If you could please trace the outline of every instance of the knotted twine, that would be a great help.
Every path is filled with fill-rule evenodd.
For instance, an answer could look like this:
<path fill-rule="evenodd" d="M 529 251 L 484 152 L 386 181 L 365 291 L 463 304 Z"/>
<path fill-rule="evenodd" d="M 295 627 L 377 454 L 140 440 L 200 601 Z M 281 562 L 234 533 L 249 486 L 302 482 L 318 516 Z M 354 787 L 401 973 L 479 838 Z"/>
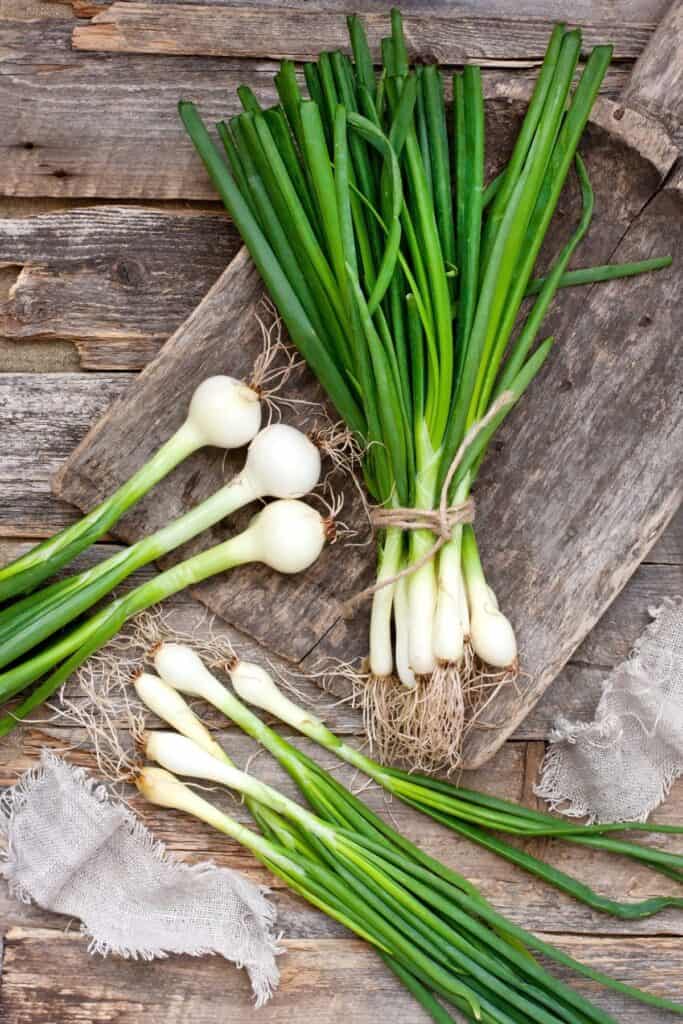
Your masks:
<path fill-rule="evenodd" d="M 448 505 L 448 496 L 453 479 L 468 449 L 477 437 L 498 416 L 500 412 L 515 401 L 515 394 L 510 390 L 505 390 L 493 403 L 486 414 L 472 426 L 465 435 L 452 460 L 442 485 L 438 506 L 433 509 L 426 509 L 406 507 L 376 507 L 370 510 L 370 523 L 374 529 L 386 529 L 392 527 L 404 530 L 427 530 L 435 535 L 435 542 L 423 555 L 395 574 L 379 580 L 352 597 L 346 602 L 344 610 L 346 615 L 351 615 L 358 605 L 381 589 L 394 584 L 402 578 L 411 575 L 434 559 L 443 546 L 451 540 L 454 528 L 458 525 L 472 523 L 475 518 L 475 504 L 471 497 L 461 503 Z"/>
<path fill-rule="evenodd" d="M 665 799 L 674 781 L 683 774 L 683 599 L 678 599 L 650 612 L 654 620 L 642 635 L 631 658 L 617 666 L 608 677 L 592 723 L 579 723 L 560 719 L 557 723 L 535 792 L 567 816 L 588 817 L 590 821 L 645 821 L 652 810 Z"/>
<path fill-rule="evenodd" d="M 218 953 L 248 972 L 258 1007 L 267 1001 L 280 979 L 274 956 L 279 952 L 272 930 L 276 912 L 261 890 L 235 872 L 206 862 L 190 866 L 172 857 L 128 809 L 111 797 L 106 788 L 81 769 L 73 767 L 45 748 L 38 766 L 25 774 L 0 800 L 0 833 L 7 842 L 1 871 L 18 900 L 81 919 L 81 931 L 90 938 L 89 951 L 149 960 L 177 952 L 196 956 Z"/>

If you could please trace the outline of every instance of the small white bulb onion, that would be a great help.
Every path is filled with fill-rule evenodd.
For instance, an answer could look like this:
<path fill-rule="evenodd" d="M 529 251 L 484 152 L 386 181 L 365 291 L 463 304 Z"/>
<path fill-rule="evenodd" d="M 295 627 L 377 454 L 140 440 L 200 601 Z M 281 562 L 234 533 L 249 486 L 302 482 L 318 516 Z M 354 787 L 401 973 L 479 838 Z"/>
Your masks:
<path fill-rule="evenodd" d="M 142 768 L 135 780 L 137 788 L 148 801 L 156 805 L 170 808 L 203 817 L 203 814 L 196 813 L 204 801 L 198 795 L 169 772 L 161 768 L 148 765 Z"/>
<path fill-rule="evenodd" d="M 514 631 L 510 622 L 499 610 L 496 595 L 486 582 L 473 530 L 467 525 L 463 530 L 462 547 L 462 566 L 468 602 L 470 618 L 470 640 L 474 651 L 484 662 L 494 668 L 506 669 L 515 666 L 517 658 L 517 645 Z"/>
<path fill-rule="evenodd" d="M 192 740 L 176 732 L 148 732 L 145 737 L 144 748 L 146 756 L 173 774 L 198 778 L 219 783 L 235 789 L 242 790 L 244 781 L 244 773 L 230 764 L 218 759 L 201 748 Z"/>
<path fill-rule="evenodd" d="M 195 390 L 191 399 L 186 424 L 197 436 L 201 444 L 225 448 L 238 448 L 249 443 L 260 430 L 262 411 L 259 396 L 253 389 L 229 376 L 217 375 L 205 379 Z"/>
<path fill-rule="evenodd" d="M 469 613 L 467 603 L 467 596 L 462 575 L 460 544 L 452 541 L 443 547 L 439 558 L 438 581 L 438 593 L 434 624 L 434 654 L 440 662 L 459 663 L 464 653 L 464 642 L 469 633 Z"/>
<path fill-rule="evenodd" d="M 171 642 L 163 642 L 154 649 L 153 658 L 155 667 L 164 682 L 174 689 L 190 696 L 203 698 L 212 703 L 211 694 L 221 698 L 225 689 L 211 673 L 194 650 L 185 645 Z"/>
<path fill-rule="evenodd" d="M 223 758 L 224 754 L 221 748 L 204 724 L 195 714 L 176 690 L 157 676 L 143 672 L 134 678 L 134 687 L 141 701 L 156 715 L 183 735 L 192 740 L 206 752 L 217 758 Z"/>
<path fill-rule="evenodd" d="M 394 603 L 394 614 L 396 641 L 396 669 L 400 682 L 404 685 L 411 688 L 416 686 L 416 678 L 409 662 L 409 649 L 410 629 L 408 591 L 408 578 L 402 577 L 396 584 Z"/>
<path fill-rule="evenodd" d="M 268 673 L 260 666 L 254 663 L 239 660 L 228 669 L 233 687 L 242 700 L 269 713 L 298 730 L 305 730 L 306 726 L 312 724 L 322 724 L 315 716 L 308 714 L 285 696 L 276 685 Z"/>
<path fill-rule="evenodd" d="M 471 622 L 470 627 L 470 640 L 475 653 L 491 667 L 503 669 L 510 668 L 515 664 L 517 657 L 517 644 L 513 628 L 507 617 L 495 607 L 487 593 L 470 595 L 471 604 L 470 609 Z"/>
<path fill-rule="evenodd" d="M 218 783 L 264 804 L 279 813 L 284 813 L 294 821 L 312 822 L 319 834 L 329 834 L 329 828 L 318 821 L 305 809 L 276 790 L 230 764 L 212 757 L 191 740 L 176 733 L 154 732 L 145 736 L 145 752 L 147 756 L 171 773 Z"/>
<path fill-rule="evenodd" d="M 326 524 L 319 512 L 301 501 L 285 499 L 270 503 L 252 519 L 248 527 L 239 538 L 250 560 L 261 562 L 282 573 L 291 574 L 304 571 L 317 560 L 326 542 Z"/>
<path fill-rule="evenodd" d="M 240 476 L 248 482 L 257 497 L 299 498 L 313 490 L 319 481 L 321 469 L 321 460 L 319 450 L 303 432 L 285 424 L 277 423 L 269 426 L 258 433 L 249 446 L 245 466 Z"/>

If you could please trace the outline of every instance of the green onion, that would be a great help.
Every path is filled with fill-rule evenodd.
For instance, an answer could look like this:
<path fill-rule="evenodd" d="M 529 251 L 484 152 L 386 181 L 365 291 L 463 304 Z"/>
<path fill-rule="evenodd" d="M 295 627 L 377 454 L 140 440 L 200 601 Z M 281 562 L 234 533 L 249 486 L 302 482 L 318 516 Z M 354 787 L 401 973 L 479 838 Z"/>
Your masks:
<path fill-rule="evenodd" d="M 285 499 L 301 497 L 314 489 L 320 477 L 321 462 L 319 450 L 303 433 L 282 423 L 275 423 L 259 432 L 250 444 L 244 468 L 233 480 L 185 514 L 151 535 L 83 572 L 28 596 L 0 611 L 0 669 L 28 652 L 90 608 L 131 574 L 146 565 L 161 558 L 248 504 L 265 497 Z"/>
<path fill-rule="evenodd" d="M 285 818 L 319 858 L 328 874 L 299 875 L 295 889 L 309 899 L 311 879 L 319 885 L 316 904 L 336 918 L 343 907 L 346 924 L 394 959 L 427 989 L 461 1010 L 470 1019 L 553 1022 L 558 1021 L 610 1021 L 611 1017 L 542 969 L 528 952 L 532 948 L 590 978 L 649 1004 L 683 1013 L 681 1006 L 624 985 L 580 963 L 498 915 L 470 883 L 418 849 L 371 812 L 330 775 L 268 728 L 218 682 L 189 648 L 165 643 L 155 653 L 155 665 L 166 683 L 188 695 L 209 701 L 270 751 L 287 770 L 311 806 L 312 813 L 252 777 L 241 773 L 182 737 L 171 734 L 151 734 L 146 743 L 147 755 L 173 773 L 223 783 Z M 301 730 L 310 717 L 274 691 L 278 714 L 290 713 Z M 240 664 L 241 678 L 255 675 L 258 686 L 265 673 L 256 666 Z M 164 714 L 162 695 L 152 707 L 170 722 L 172 714 Z M 142 791 L 155 800 L 154 790 L 143 779 Z M 250 837 L 238 837 L 257 852 Z M 285 881 L 296 877 L 288 867 Z"/>
<path fill-rule="evenodd" d="M 316 510 L 298 500 L 285 499 L 272 502 L 254 516 L 245 531 L 226 541 L 181 562 L 111 603 L 52 643 L 39 649 L 38 653 L 0 673 L 0 702 L 4 702 L 41 678 L 39 686 L 16 708 L 0 719 L 0 737 L 11 731 L 18 722 L 57 691 L 75 670 L 114 636 L 131 617 L 176 593 L 217 574 L 251 562 L 259 562 L 285 574 L 302 572 L 317 559 L 328 537 L 329 525 Z"/>
<path fill-rule="evenodd" d="M 236 448 L 248 443 L 260 429 L 261 411 L 259 397 L 254 390 L 228 377 L 212 377 L 200 384 L 193 395 L 185 422 L 148 462 L 110 497 L 77 522 L 39 544 L 0 570 L 0 602 L 30 591 L 70 562 L 107 532 L 127 510 L 189 455 L 203 446 L 210 445 L 225 448 Z"/>
<path fill-rule="evenodd" d="M 437 66 L 411 68 L 398 11 L 393 10 L 391 34 L 381 42 L 382 68 L 376 76 L 362 24 L 355 15 L 347 19 L 354 62 L 339 52 L 323 54 L 304 68 L 309 99 L 302 96 L 291 62 L 284 62 L 275 80 L 281 107 L 261 112 L 250 91 L 241 92 L 246 111 L 229 137 L 221 130 L 230 168 L 219 156 L 193 105 L 181 103 L 182 120 L 254 259 L 295 343 L 364 451 L 363 477 L 373 500 L 410 520 L 411 510 L 436 510 L 451 463 L 471 427 L 484 417 L 501 394 L 510 390 L 512 399 L 472 443 L 450 485 L 449 504 L 467 500 L 494 432 L 537 374 L 551 351 L 552 338 L 538 344 L 539 331 L 557 288 L 648 271 L 666 265 L 665 259 L 576 272 L 566 269 L 592 218 L 593 196 L 577 147 L 610 59 L 610 47 L 595 47 L 573 88 L 582 43 L 579 31 L 554 28 L 526 116 L 505 169 L 486 188 L 484 180 L 485 124 L 480 69 L 471 66 L 455 76 L 453 114 L 447 112 Z M 441 689 L 446 704 L 463 703 L 474 654 L 491 670 L 517 671 L 515 635 L 486 580 L 474 533 L 457 526 L 438 556 L 415 568 L 432 550 L 436 536 L 428 529 L 386 528 L 378 537 L 378 583 L 371 615 L 368 664 L 373 677 L 389 680 L 393 672 L 414 692 L 416 706 Z M 533 279 L 534 266 L 572 164 L 576 164 L 583 200 L 582 218 L 546 277 Z M 442 730 L 424 733 L 419 716 L 398 733 L 391 720 L 377 722 L 413 762 L 453 767 L 459 758 L 459 739 Z M 528 293 L 539 297 L 519 322 L 523 299 Z M 386 700 L 403 701 L 404 695 L 387 683 Z"/>

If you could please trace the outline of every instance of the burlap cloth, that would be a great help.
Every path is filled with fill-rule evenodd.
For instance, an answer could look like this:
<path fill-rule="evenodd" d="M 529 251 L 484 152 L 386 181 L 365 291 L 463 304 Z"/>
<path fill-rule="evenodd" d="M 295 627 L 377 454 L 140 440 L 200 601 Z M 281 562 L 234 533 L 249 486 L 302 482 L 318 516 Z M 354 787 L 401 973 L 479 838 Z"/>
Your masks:
<path fill-rule="evenodd" d="M 589 724 L 558 720 L 541 773 L 540 782 L 535 791 L 555 808 L 570 816 L 586 816 L 592 821 L 644 821 L 655 807 L 665 799 L 673 783 L 683 772 L 683 600 L 679 598 L 652 612 L 653 620 L 640 639 L 631 657 L 614 669 L 607 679 L 593 722 Z"/>
<path fill-rule="evenodd" d="M 189 866 L 173 858 L 132 813 L 93 778 L 45 750 L 39 765 L 21 778 L 0 800 L 0 833 L 7 842 L 1 870 L 16 898 L 81 920 L 81 930 L 90 937 L 89 951 L 145 959 L 163 957 L 173 952 L 199 956 L 216 952 L 248 971 L 257 1005 L 265 1003 L 278 983 L 277 944 L 272 930 L 276 913 L 263 892 L 235 872 L 206 863 Z"/>

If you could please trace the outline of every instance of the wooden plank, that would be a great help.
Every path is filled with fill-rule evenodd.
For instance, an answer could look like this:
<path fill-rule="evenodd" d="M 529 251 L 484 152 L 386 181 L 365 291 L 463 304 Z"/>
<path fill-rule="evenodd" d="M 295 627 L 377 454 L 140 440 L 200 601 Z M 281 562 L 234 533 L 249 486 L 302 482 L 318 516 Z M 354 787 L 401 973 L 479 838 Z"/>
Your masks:
<path fill-rule="evenodd" d="M 121 56 L 113 60 L 71 50 L 72 20 L 49 19 L 44 21 L 0 22 L 0 36 L 3 58 L 0 64 L 0 195 L 73 197 L 214 199 L 213 191 L 177 117 L 176 107 L 179 97 L 195 99 L 209 124 L 238 111 L 235 90 L 240 82 L 251 86 L 265 105 L 274 102 L 273 65 L 267 62 L 203 57 Z M 618 94 L 626 79 L 629 68 L 617 64 L 604 84 L 608 95 Z M 483 82 L 489 95 L 512 76 L 486 71 Z M 513 76 L 526 81 L 536 72 L 521 70 Z"/>
<path fill-rule="evenodd" d="M 638 0 L 637 5 L 631 0 L 578 0 L 572 7 L 572 14 L 578 24 L 585 22 L 602 23 L 612 21 L 640 24 L 657 24 L 667 8 L 668 0 Z M 509 16 L 511 10 L 507 0 L 459 0 L 455 4 L 449 0 L 402 0 L 401 10 L 405 15 L 469 16 L 478 15 L 482 17 Z M 342 17 L 349 12 L 348 0 L 257 0 L 251 0 L 238 5 L 245 7 L 258 7 L 272 12 L 310 10 Z M 566 6 L 558 0 L 521 0 L 515 6 L 514 12 L 517 17 L 561 20 L 567 16 Z M 76 16 L 91 17 L 109 8 L 115 0 L 51 0 L 56 3 L 70 3 Z M 385 0 L 361 0 L 353 9 L 364 15 L 371 13 L 386 15 L 387 7 Z M 232 0 L 185 0 L 187 5 L 200 6 L 229 7 L 234 5 Z M 151 6 L 162 7 L 175 4 L 178 0 L 148 0 Z"/>
<path fill-rule="evenodd" d="M 0 303 L 0 334 L 15 340 L 69 339 L 77 344 L 83 367 L 101 369 L 138 369 L 154 356 L 165 339 L 191 312 L 234 255 L 240 243 L 226 215 L 200 212 L 172 213 L 137 207 L 102 206 L 82 208 L 25 218 L 8 218 L 0 222 L 0 266 L 22 268 L 6 300 Z"/>
<path fill-rule="evenodd" d="M 295 744 L 326 767 L 334 767 L 336 777 L 356 792 L 361 790 L 362 799 L 378 814 L 431 855 L 465 875 L 503 913 L 524 927 L 561 934 L 565 932 L 592 932 L 613 935 L 683 935 L 683 911 L 668 911 L 653 918 L 630 922 L 618 921 L 594 912 L 535 879 L 495 855 L 454 834 L 423 815 L 387 797 L 377 787 L 363 788 L 364 779 L 307 741 L 297 738 Z M 626 860 L 548 840 L 525 841 L 524 848 L 560 869 L 588 882 L 598 891 L 614 899 L 635 900 L 662 893 L 679 894 L 681 887 Z M 257 883 L 273 885 L 280 901 L 284 885 L 267 874 L 243 848 L 193 819 L 147 805 L 132 789 L 124 794 L 155 835 L 179 856 L 195 859 L 209 857 L 218 864 L 245 871 Z M 47 726 L 21 728 L 0 747 L 0 784 L 7 785 L 35 762 L 43 746 L 64 750 L 68 759 L 92 770 L 93 758 L 81 731 Z M 535 805 L 530 786 L 536 774 L 541 744 L 506 743 L 483 771 L 463 774 L 463 783 L 507 799 Z M 250 761 L 249 771 L 295 798 L 296 788 L 269 755 L 263 754 L 254 760 L 255 745 L 237 731 L 220 731 L 217 738 L 240 766 Z M 292 899 L 283 901 L 283 913 L 294 927 L 316 935 L 340 934 L 340 930 Z M 683 785 L 677 784 L 664 807 L 657 810 L 657 821 L 671 823 L 683 821 Z M 245 824 L 251 820 L 243 805 L 224 792 L 213 790 L 209 798 Z M 683 851 L 683 838 L 668 836 L 647 840 L 676 853 Z M 35 914 L 26 915 L 15 906 L 10 918 L 15 924 L 46 919 Z M 6 900 L 0 904 L 1 919 L 5 921 Z"/>
<path fill-rule="evenodd" d="M 346 21 L 340 13 L 311 8 L 274 11 L 250 6 L 225 6 L 170 3 L 159 6 L 151 2 L 116 2 L 85 25 L 76 25 L 72 35 L 75 49 L 109 52 L 283 58 L 301 61 L 313 59 L 323 50 L 349 49 Z M 542 59 L 554 17 L 489 17 L 477 11 L 475 17 L 457 9 L 436 14 L 405 15 L 404 29 L 411 60 L 449 65 L 471 62 L 497 66 L 514 65 L 518 62 L 533 63 Z M 581 23 L 584 55 L 596 44 L 612 43 L 616 59 L 638 57 L 652 34 L 654 26 L 611 20 L 598 24 L 593 18 Z M 379 58 L 380 39 L 390 33 L 390 19 L 387 11 L 380 14 L 364 13 L 363 19 L 375 60 Z"/>
<path fill-rule="evenodd" d="M 189 957 L 176 957 L 151 963 L 87 957 L 85 942 L 76 935 L 63 936 L 53 931 L 12 929 L 7 936 L 3 975 L 3 1012 L 13 1024 L 54 1024 L 55 1019 L 81 1024 L 116 1019 L 117 1024 L 132 1024 L 147 1015 L 160 1016 L 169 1024 L 179 1024 L 190 1018 L 197 1022 L 216 1021 L 216 1006 L 229 1006 L 231 1019 L 240 1020 L 253 1013 L 253 998 L 246 973 L 237 970 L 219 957 L 204 958 L 199 982 L 197 961 Z M 281 981 L 277 996 L 259 1011 L 259 1018 L 268 1024 L 291 1014 L 304 1021 L 334 1024 L 341 1012 L 351 1013 L 358 1024 L 370 1024 L 386 1012 L 399 1024 L 416 1024 L 430 1019 L 394 979 L 375 954 L 368 952 L 360 940 L 319 940 L 291 939 L 286 942 L 287 955 L 280 958 Z"/>
<path fill-rule="evenodd" d="M 3 488 L 0 510 L 0 536 L 38 537 L 48 535 L 75 519 L 74 510 L 62 502 L 57 502 L 50 493 L 50 481 L 54 472 L 85 434 L 92 422 L 103 413 L 113 400 L 124 393 L 132 378 L 124 374 L 107 377 L 90 377 L 78 374 L 0 374 L 0 443 L 2 447 L 1 471 Z"/>
<path fill-rule="evenodd" d="M 661 121 L 674 134 L 680 130 L 683 119 L 683 62 L 680 57 L 683 44 L 683 1 L 673 0 L 665 16 L 660 22 L 646 54 L 638 61 L 623 95 L 624 102 Z"/>
<path fill-rule="evenodd" d="M 214 956 L 203 959 L 199 983 L 196 959 L 175 956 L 163 961 L 123 961 L 115 958 L 87 957 L 86 940 L 74 933 L 64 934 L 50 929 L 12 928 L 6 935 L 3 978 L 3 1010 L 11 1024 L 54 1024 L 55 1020 L 67 1020 L 72 1024 L 114 1020 L 119 1024 L 137 1024 L 143 1016 L 161 1016 L 169 1024 L 180 1024 L 190 1018 L 198 1024 L 214 1024 L 217 1006 L 229 1005 L 232 1019 L 241 1020 L 253 1012 L 253 999 L 246 974 Z M 418 1024 L 429 1019 L 364 942 L 352 938 L 308 939 L 285 937 L 285 953 L 280 960 L 281 982 L 275 997 L 259 1011 L 260 1019 L 269 1024 L 296 1017 L 306 1024 L 335 1024 L 341 1014 L 348 1014 L 356 1024 L 372 1024 L 379 1019 L 390 1019 L 398 1024 Z M 660 995 L 680 999 L 682 955 L 680 939 L 668 937 L 622 939 L 619 943 L 600 937 L 567 935 L 552 939 L 573 957 L 589 962 L 594 968 L 616 974 L 622 981 L 646 988 Z M 601 989 L 597 984 L 563 976 L 623 1024 L 662 1024 L 663 1012 Z"/>

